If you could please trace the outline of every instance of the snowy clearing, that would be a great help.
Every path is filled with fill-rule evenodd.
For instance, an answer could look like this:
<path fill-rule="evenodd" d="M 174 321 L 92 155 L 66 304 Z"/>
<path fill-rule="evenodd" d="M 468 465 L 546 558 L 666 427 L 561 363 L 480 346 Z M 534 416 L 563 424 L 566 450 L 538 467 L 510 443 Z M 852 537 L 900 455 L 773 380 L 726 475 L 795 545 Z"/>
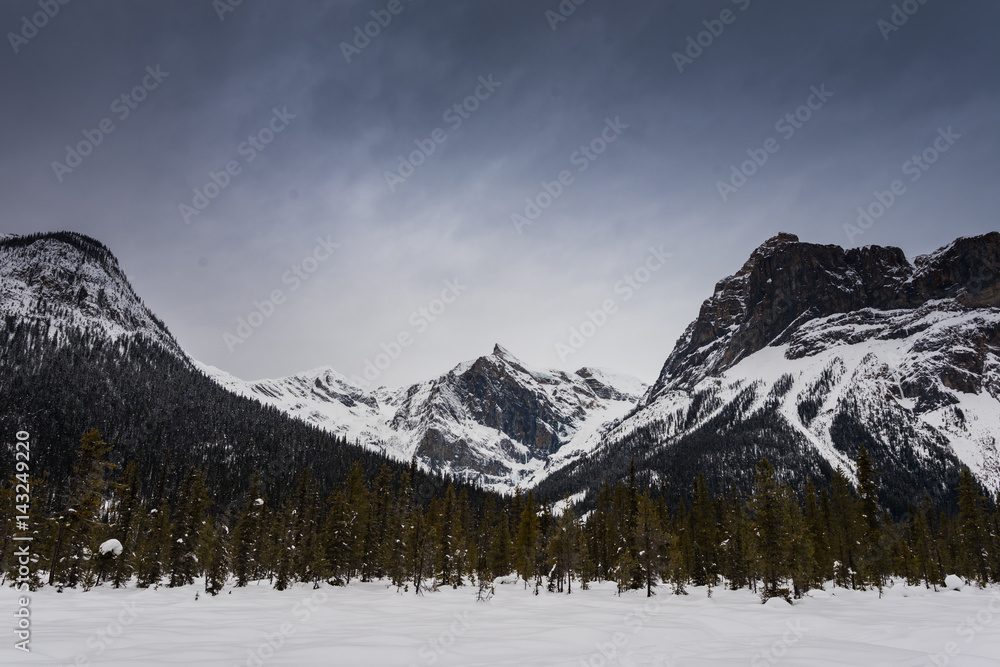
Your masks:
<path fill-rule="evenodd" d="M 278 593 L 264 584 L 195 599 L 197 587 L 151 590 L 99 588 L 89 592 L 46 589 L 31 594 L 31 654 L 15 651 L 9 629 L 0 652 L 1 665 L 138 665 L 398 666 L 645 665 L 691 667 L 726 665 L 900 665 L 997 666 L 1000 662 L 1000 588 L 934 592 L 896 584 L 882 600 L 876 593 L 831 589 L 791 605 L 774 599 L 764 606 L 750 591 L 715 590 L 709 600 L 704 589 L 691 588 L 689 596 L 673 596 L 665 587 L 651 600 L 636 592 L 616 597 L 613 585 L 602 584 L 568 596 L 544 593 L 536 597 L 518 584 L 498 585 L 492 601 L 476 603 L 472 587 L 415 596 L 373 583 L 316 589 L 306 586 Z M 0 609 L 15 610 L 19 593 L 5 586 L 0 589 Z"/>

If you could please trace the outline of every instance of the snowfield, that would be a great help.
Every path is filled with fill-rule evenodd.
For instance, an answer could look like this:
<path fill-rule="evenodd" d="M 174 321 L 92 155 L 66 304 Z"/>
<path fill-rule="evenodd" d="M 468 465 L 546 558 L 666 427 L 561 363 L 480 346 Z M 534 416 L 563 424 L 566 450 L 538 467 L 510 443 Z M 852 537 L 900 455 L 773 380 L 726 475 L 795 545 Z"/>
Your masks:
<path fill-rule="evenodd" d="M 776 599 L 763 606 L 751 592 L 741 591 L 690 589 L 688 596 L 673 596 L 666 587 L 651 599 L 638 592 L 616 597 L 613 585 L 603 583 L 568 596 L 545 593 L 535 596 L 521 584 L 498 585 L 492 601 L 476 602 L 473 587 L 421 595 L 401 594 L 381 583 L 275 591 L 265 584 L 207 597 L 198 587 L 151 590 L 97 588 L 91 591 L 45 589 L 31 594 L 31 654 L 16 651 L 10 628 L 0 649 L 0 665 L 101 665 L 131 667 L 151 665 L 408 667 L 413 666 L 671 666 L 774 665 L 953 666 L 980 667 L 1000 665 L 1000 588 L 934 591 L 897 584 L 880 600 L 877 593 L 828 588 L 791 605 Z M 10 627 L 19 594 L 8 586 L 0 589 L 0 606 Z"/>

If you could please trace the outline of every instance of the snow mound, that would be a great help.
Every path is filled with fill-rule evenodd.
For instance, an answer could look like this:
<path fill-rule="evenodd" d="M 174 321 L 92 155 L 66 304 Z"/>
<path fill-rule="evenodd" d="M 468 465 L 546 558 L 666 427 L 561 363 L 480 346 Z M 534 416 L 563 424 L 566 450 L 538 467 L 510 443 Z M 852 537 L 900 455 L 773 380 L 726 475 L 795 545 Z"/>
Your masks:
<path fill-rule="evenodd" d="M 965 584 L 964 580 L 956 575 L 948 575 L 945 580 L 945 585 L 947 589 L 952 590 L 960 591 L 964 588 Z"/>
<path fill-rule="evenodd" d="M 116 557 L 120 555 L 123 551 L 123 545 L 118 539 L 109 539 L 101 544 L 99 547 L 99 553 L 102 555 L 112 554 Z"/>

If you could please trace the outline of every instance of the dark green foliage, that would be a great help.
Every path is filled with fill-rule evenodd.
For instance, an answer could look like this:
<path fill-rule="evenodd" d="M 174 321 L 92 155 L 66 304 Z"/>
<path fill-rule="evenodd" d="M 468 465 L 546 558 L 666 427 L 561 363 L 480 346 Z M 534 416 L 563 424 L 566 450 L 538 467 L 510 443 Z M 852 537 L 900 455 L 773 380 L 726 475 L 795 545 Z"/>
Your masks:
<path fill-rule="evenodd" d="M 863 447 L 858 450 L 856 490 L 843 470 L 835 471 L 829 488 L 807 484 L 798 495 L 765 458 L 757 462 L 753 492 L 743 496 L 735 485 L 723 495 L 713 495 L 704 474 L 692 478 L 692 503 L 671 505 L 659 488 L 641 489 L 634 468 L 622 483 L 601 485 L 594 509 L 583 522 L 566 498 L 557 512 L 530 492 L 509 497 L 488 494 L 453 480 L 441 480 L 417 497 L 414 468 L 385 466 L 369 477 L 360 461 L 352 465 L 342 482 L 326 493 L 307 468 L 277 506 L 264 493 L 262 476 L 254 474 L 233 518 L 213 504 L 203 468 L 189 468 L 173 492 L 164 481 L 172 474 L 163 470 L 149 501 L 144 501 L 136 465 L 130 464 L 114 478 L 110 446 L 93 430 L 82 439 L 60 511 L 34 516 L 36 544 L 46 558 L 36 566 L 36 586 L 42 573 L 59 586 L 185 586 L 203 580 L 205 592 L 216 596 L 227 585 L 244 586 L 257 581 L 283 590 L 298 583 L 343 585 L 355 579 L 384 580 L 401 591 L 420 593 L 474 583 L 480 601 L 491 598 L 494 579 L 518 577 L 533 589 L 567 593 L 601 579 L 616 582 L 619 592 L 640 590 L 650 597 L 667 584 L 675 594 L 686 594 L 690 586 L 750 588 L 765 598 L 798 596 L 829 583 L 852 588 L 881 588 L 892 576 L 937 587 L 948 572 L 985 584 L 998 580 L 998 509 L 967 470 L 961 471 L 958 514 L 937 513 L 930 498 L 910 507 L 905 518 L 895 522 L 879 501 L 880 477 Z M 112 536 L 126 546 L 120 557 L 95 555 L 98 544 Z M 0 558 L 9 573 L 13 546 L 6 540 Z M 0 498 L 11 498 L 11 484 L 0 485 Z M 7 512 L 0 519 L 10 526 Z"/>

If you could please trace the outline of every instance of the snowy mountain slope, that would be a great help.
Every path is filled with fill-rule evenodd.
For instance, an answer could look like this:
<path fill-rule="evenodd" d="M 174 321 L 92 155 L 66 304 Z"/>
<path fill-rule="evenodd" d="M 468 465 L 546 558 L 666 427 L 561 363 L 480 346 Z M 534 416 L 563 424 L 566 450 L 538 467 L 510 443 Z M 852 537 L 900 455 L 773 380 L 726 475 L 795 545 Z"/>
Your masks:
<path fill-rule="evenodd" d="M 376 447 L 401 460 L 415 457 L 432 470 L 449 472 L 466 479 L 475 479 L 487 486 L 506 489 L 535 483 L 550 471 L 588 454 L 600 442 L 603 425 L 625 416 L 647 388 L 640 380 L 601 369 L 585 368 L 571 374 L 557 370 L 540 371 L 529 368 L 498 344 L 492 354 L 459 364 L 441 377 L 402 388 L 366 391 L 332 369 L 324 368 L 277 380 L 243 381 L 209 366 L 200 366 L 204 372 L 230 391 L 249 397 L 360 444 Z"/>
<path fill-rule="evenodd" d="M 716 374 L 775 341 L 781 335 L 814 318 L 872 308 L 879 310 L 912 309 L 934 300 L 951 299 L 965 308 L 1000 307 L 1000 233 L 994 232 L 983 236 L 958 240 L 930 255 L 917 257 L 911 266 L 900 249 L 874 246 L 845 250 L 837 246 L 802 243 L 792 234 L 780 234 L 760 245 L 737 273 L 719 282 L 713 295 L 703 303 L 699 315 L 682 334 L 644 402 L 648 403 L 661 393 L 672 388 L 691 389 L 700 379 Z"/>
<path fill-rule="evenodd" d="M 586 368 L 574 373 L 530 369 L 498 345 L 491 355 L 460 364 L 441 377 L 400 389 L 363 389 L 329 367 L 280 379 L 249 382 L 189 359 L 166 328 L 138 298 L 112 253 L 98 241 L 72 232 L 23 236 L 8 235 L 0 239 L 0 312 L 5 318 L 0 347 L 26 334 L 46 336 L 53 344 L 106 348 L 127 356 L 131 340 L 160 347 L 191 371 L 203 373 L 228 392 L 254 400 L 322 430 L 404 462 L 415 456 L 425 467 L 507 489 L 582 456 L 599 442 L 602 424 L 623 417 L 648 387 L 639 380 L 600 369 Z M 150 383 L 169 381 L 150 378 Z"/>
<path fill-rule="evenodd" d="M 62 233 L 0 238 L 0 307 L 6 347 L 31 355 L 27 335 L 92 347 L 95 341 L 111 341 L 122 354 L 133 346 L 153 368 L 163 352 L 226 390 L 397 460 L 415 458 L 425 467 L 501 489 L 533 486 L 551 500 L 597 487 L 603 479 L 624 477 L 633 459 L 640 474 L 671 490 L 688 489 L 693 476 L 704 471 L 716 490 L 752 485 L 753 465 L 765 455 L 788 481 L 827 480 L 838 465 L 851 474 L 854 456 L 863 443 L 882 472 L 884 502 L 897 511 L 926 493 L 943 502 L 962 464 L 994 491 L 1000 484 L 1000 233 L 959 240 L 910 264 L 899 249 L 871 247 L 850 250 L 804 243 L 784 233 L 762 244 L 736 274 L 721 281 L 675 346 L 653 386 L 603 369 L 583 368 L 574 373 L 529 368 L 498 344 L 491 354 L 459 364 L 440 377 L 399 389 L 363 389 L 329 367 L 274 380 L 246 381 L 188 359 L 164 325 L 142 304 L 107 247 L 80 234 Z M 143 378 L 154 384 L 167 378 Z"/>
<path fill-rule="evenodd" d="M 78 234 L 63 232 L 4 238 L 0 243 L 0 433 L 30 432 L 33 470 L 44 471 L 52 490 L 66 489 L 76 464 L 76 446 L 82 434 L 96 428 L 113 448 L 109 458 L 120 467 L 134 462 L 147 495 L 157 488 L 178 488 L 191 466 L 200 467 L 219 507 L 231 507 L 259 476 L 262 492 L 279 502 L 293 490 L 289 481 L 308 465 L 315 480 L 329 488 L 342 482 L 351 468 L 359 464 L 370 478 L 384 466 L 400 474 L 409 467 L 370 449 L 360 448 L 269 407 L 229 392 L 197 369 L 159 320 L 141 303 L 108 249 L 98 242 Z M 14 474 L 13 443 L 0 459 L 0 478 Z M 417 471 L 418 478 L 427 479 L 425 471 Z"/>
<path fill-rule="evenodd" d="M 67 232 L 26 236 L 9 235 L 0 240 L 0 314 L 27 324 L 46 323 L 50 338 L 62 339 L 70 329 L 118 342 L 137 336 L 156 343 L 180 357 L 186 358 L 176 341 L 164 325 L 143 303 L 131 286 L 112 253 L 100 243 L 83 235 Z"/>
<path fill-rule="evenodd" d="M 375 394 L 367 393 L 331 368 L 320 368 L 283 379 L 252 381 L 245 381 L 217 368 L 194 361 L 196 367 L 224 388 L 234 393 L 274 407 L 291 416 L 343 437 L 351 442 L 369 443 L 383 441 L 392 433 L 386 425 L 384 411 Z"/>
<path fill-rule="evenodd" d="M 801 243 L 792 235 L 779 235 L 758 248 L 738 273 L 720 282 L 667 360 L 661 374 L 634 412 L 606 428 L 604 440 L 591 456 L 541 484 L 551 498 L 590 487 L 606 476 L 623 476 L 631 459 L 651 476 L 681 489 L 703 470 L 720 490 L 729 484 L 750 485 L 754 463 L 766 455 L 786 478 L 823 480 L 839 465 L 851 476 L 857 450 L 864 444 L 883 473 L 884 501 L 897 510 L 926 493 L 940 498 L 961 465 L 967 465 L 982 483 L 996 492 L 1000 481 L 1000 233 L 960 240 L 910 264 L 897 249 L 872 247 L 852 251 Z"/>

